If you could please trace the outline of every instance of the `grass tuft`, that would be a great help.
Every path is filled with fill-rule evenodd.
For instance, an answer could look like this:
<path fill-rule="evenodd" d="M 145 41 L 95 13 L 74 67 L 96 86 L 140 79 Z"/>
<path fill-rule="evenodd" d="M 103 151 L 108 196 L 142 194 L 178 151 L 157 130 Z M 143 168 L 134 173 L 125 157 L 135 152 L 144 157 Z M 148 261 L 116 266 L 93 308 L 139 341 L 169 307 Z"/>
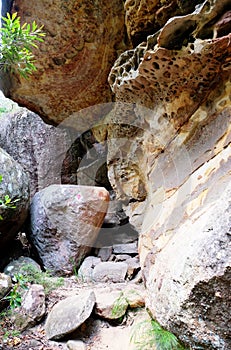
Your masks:
<path fill-rule="evenodd" d="M 157 321 L 153 320 L 146 320 L 137 324 L 133 332 L 130 342 L 134 344 L 136 350 L 154 350 L 152 349 L 159 350 L 186 350 L 174 334 L 162 328 Z"/>

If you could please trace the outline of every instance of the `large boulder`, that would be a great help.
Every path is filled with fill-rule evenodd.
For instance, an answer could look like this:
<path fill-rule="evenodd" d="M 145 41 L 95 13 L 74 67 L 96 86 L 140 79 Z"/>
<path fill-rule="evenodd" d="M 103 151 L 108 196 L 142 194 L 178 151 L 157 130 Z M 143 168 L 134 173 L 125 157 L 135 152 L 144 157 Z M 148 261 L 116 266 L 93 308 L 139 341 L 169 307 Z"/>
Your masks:
<path fill-rule="evenodd" d="M 43 44 L 39 43 L 39 50 L 35 50 L 37 70 L 29 80 L 24 79 L 17 74 L 13 75 L 10 93 L 11 98 L 49 120 L 57 124 L 73 113 L 86 107 L 111 101 L 112 95 L 107 79 L 112 65 L 117 56 L 117 52 L 125 47 L 124 40 L 125 35 L 124 26 L 124 10 L 122 0 L 105 1 L 71 0 L 67 2 L 60 0 L 53 1 L 41 0 L 32 6 L 27 0 L 14 0 L 11 12 L 17 12 L 23 22 L 32 23 L 35 19 L 38 25 L 44 25 L 43 30 L 47 33 Z M 92 114 L 88 116 L 91 121 L 97 117 Z"/>
<path fill-rule="evenodd" d="M 75 266 L 80 264 L 84 257 L 93 247 L 107 210 L 109 198 L 109 194 L 104 188 L 73 185 L 52 185 L 35 194 L 31 206 L 31 231 L 30 238 L 37 250 L 41 260 L 46 268 L 52 272 L 60 275 L 71 274 Z"/>
<path fill-rule="evenodd" d="M 23 224 L 28 215 L 29 201 L 29 180 L 27 175 L 19 164 L 8 155 L 5 151 L 0 148 L 0 173 L 2 176 L 2 180 L 0 183 L 0 200 L 2 201 L 0 207 L 0 213 L 1 217 L 0 224 L 0 253 L 2 257 L 7 253 L 7 247 L 9 248 L 12 244 L 12 240 L 13 240 Z M 9 196 L 10 201 L 5 196 Z"/>
<path fill-rule="evenodd" d="M 25 108 L 21 108 L 11 101 L 1 96 L 1 100 L 3 104 L 5 111 L 1 116 L 0 141 L 0 146 L 7 152 L 22 166 L 29 176 L 30 180 L 30 187 L 31 199 L 37 191 L 55 183 L 61 183 L 61 178 L 63 169 L 63 162 L 70 144 L 71 140 L 66 131 L 47 124 L 36 114 L 30 111 Z M 9 103 L 13 108 L 8 107 Z"/>
<path fill-rule="evenodd" d="M 31 198 L 38 191 L 52 184 L 73 184 L 99 186 L 110 188 L 109 182 L 107 178 L 106 155 L 105 147 L 96 141 L 93 134 L 88 125 L 87 116 L 94 112 L 99 115 L 103 114 L 100 105 L 96 108 L 88 108 L 79 113 L 69 118 L 57 127 L 51 125 L 44 122 L 40 116 L 19 105 L 6 97 L 0 91 L 0 109 L 1 117 L 0 140 L 0 146 L 14 158 L 25 170 L 29 174 L 30 180 L 30 190 Z M 79 123 L 79 118 L 83 118 L 83 123 Z M 108 104 L 107 108 L 111 109 L 112 104 Z"/>

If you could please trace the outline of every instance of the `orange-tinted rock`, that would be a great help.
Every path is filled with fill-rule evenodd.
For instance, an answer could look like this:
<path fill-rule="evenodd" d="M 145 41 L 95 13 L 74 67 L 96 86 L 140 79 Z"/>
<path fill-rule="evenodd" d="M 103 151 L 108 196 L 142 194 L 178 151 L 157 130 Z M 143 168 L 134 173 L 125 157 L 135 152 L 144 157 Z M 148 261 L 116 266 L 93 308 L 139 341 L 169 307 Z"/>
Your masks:
<path fill-rule="evenodd" d="M 148 37 L 146 42 L 121 55 L 114 65 L 110 75 L 110 83 L 118 101 L 111 117 L 111 127 L 108 121 L 108 156 L 109 178 L 119 198 L 124 200 L 124 208 L 132 223 L 139 231 L 139 250 L 142 269 L 148 293 L 147 304 L 154 318 L 192 348 L 213 349 L 230 348 L 230 340 L 228 336 L 229 320 L 229 306 L 230 262 L 229 253 L 230 235 L 230 207 L 228 199 L 230 195 L 231 127 L 231 80 L 231 35 L 224 24 L 230 20 L 227 11 L 229 1 L 206 1 L 192 13 L 184 16 L 172 18 L 158 33 Z M 143 182 L 145 196 L 139 196 L 142 192 L 135 184 Z"/>
<path fill-rule="evenodd" d="M 172 173 L 170 164 L 178 163 L 185 158 L 184 154 L 177 154 L 175 150 L 181 145 L 192 148 L 192 140 L 188 146 L 189 139 L 197 134 L 199 124 L 208 124 L 211 132 L 213 119 L 217 119 L 219 125 L 223 124 L 225 130 L 220 126 L 215 129 L 213 136 L 215 145 L 226 130 L 229 122 L 229 81 L 231 46 L 230 36 L 225 36 L 214 39 L 201 39 L 207 30 L 206 24 L 219 13 L 220 18 L 227 3 L 217 1 L 208 13 L 206 6 L 198 8 L 196 12 L 185 16 L 174 18 L 165 25 L 158 35 L 149 36 L 146 43 L 141 44 L 136 48 L 122 54 L 115 64 L 110 74 L 109 81 L 118 101 L 111 116 L 111 126 L 108 120 L 108 154 L 109 178 L 112 185 L 116 190 L 118 198 L 129 201 L 126 211 L 136 228 L 140 229 L 143 219 L 138 225 L 137 220 L 145 210 L 145 200 L 150 196 L 150 192 L 157 191 L 164 180 L 168 198 L 186 175 L 183 166 L 187 160 L 182 161 L 180 173 L 180 181 L 177 172 Z M 191 37 L 187 32 L 187 39 L 183 33 L 187 24 L 193 21 L 195 26 L 187 26 L 191 31 Z M 209 158 L 207 154 L 195 161 L 195 166 Z M 175 144 L 171 142 L 179 135 Z M 212 36 L 214 27 L 210 25 Z M 159 193 L 159 201 L 163 194 Z"/>
<path fill-rule="evenodd" d="M 86 0 L 82 1 L 42 0 L 32 4 L 25 0 L 15 0 L 12 11 L 19 14 L 22 22 L 31 23 L 34 19 L 39 25 L 43 25 L 46 35 L 44 43 L 39 43 L 39 50 L 35 50 L 37 70 L 29 80 L 23 79 L 17 75 L 13 77 L 10 92 L 11 98 L 54 123 L 59 123 L 73 113 L 83 108 L 111 100 L 111 91 L 106 79 L 119 50 L 123 47 L 124 29 L 124 14 L 122 1 L 118 0 L 93 2 Z"/>

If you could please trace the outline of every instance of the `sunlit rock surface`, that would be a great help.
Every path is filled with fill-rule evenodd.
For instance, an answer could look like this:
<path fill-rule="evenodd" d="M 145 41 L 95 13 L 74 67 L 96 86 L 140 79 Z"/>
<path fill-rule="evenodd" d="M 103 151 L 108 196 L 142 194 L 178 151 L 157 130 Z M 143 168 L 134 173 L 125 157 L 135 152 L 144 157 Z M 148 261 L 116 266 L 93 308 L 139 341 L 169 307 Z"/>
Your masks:
<path fill-rule="evenodd" d="M 228 314 L 224 311 L 228 306 L 228 280 L 230 284 L 228 249 L 230 238 L 230 208 L 228 191 L 230 186 L 231 152 L 230 146 L 231 132 L 231 84 L 230 79 L 231 63 L 231 38 L 229 20 L 229 1 L 204 1 L 191 13 L 171 18 L 159 32 L 150 36 L 133 50 L 124 52 L 116 62 L 110 74 L 109 80 L 117 101 L 115 108 L 108 117 L 107 127 L 109 180 L 117 193 L 117 197 L 123 200 L 124 208 L 129 216 L 131 222 L 140 233 L 139 249 L 144 276 L 149 294 L 148 300 L 150 309 L 154 317 L 164 326 L 175 333 L 184 341 L 196 349 L 198 345 L 203 349 L 228 349 L 230 345 L 228 337 Z"/>

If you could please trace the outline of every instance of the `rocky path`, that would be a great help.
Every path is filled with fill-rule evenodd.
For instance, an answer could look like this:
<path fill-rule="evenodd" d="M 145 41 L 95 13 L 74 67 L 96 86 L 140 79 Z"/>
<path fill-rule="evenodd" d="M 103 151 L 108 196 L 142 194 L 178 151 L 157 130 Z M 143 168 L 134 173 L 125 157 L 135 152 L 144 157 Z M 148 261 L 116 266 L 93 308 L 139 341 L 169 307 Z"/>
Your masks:
<path fill-rule="evenodd" d="M 92 349 L 96 350 L 111 349 L 109 350 L 135 349 L 130 342 L 132 334 L 134 330 L 134 324 L 140 321 L 145 316 L 144 303 L 144 289 L 143 284 L 137 284 L 133 282 L 117 283 L 107 282 L 109 283 L 84 283 L 78 280 L 74 277 L 66 278 L 64 286 L 56 289 L 49 294 L 46 299 L 46 315 L 43 322 L 16 335 L 14 335 L 13 329 L 9 330 L 9 336 L 7 337 L 1 334 L 0 342 L 0 350 L 7 350 L 13 349 L 18 350 L 26 350 L 30 349 L 43 350 L 56 350 L 60 349 L 67 350 L 88 350 Z M 87 294 L 88 290 L 93 290 L 96 296 L 96 305 L 90 317 L 79 326 L 77 330 L 56 341 L 48 339 L 46 335 L 46 321 L 47 315 L 57 303 L 71 296 L 81 293 Z M 124 316 L 119 319 L 110 319 L 110 312 L 113 312 L 113 298 L 111 298 L 112 293 L 119 295 L 125 291 L 132 293 L 135 298 L 133 301 L 133 306 L 138 306 L 134 308 L 128 307 Z M 99 298 L 103 293 L 104 303 Z M 64 309 L 61 316 L 65 318 Z M 98 316 L 101 311 L 102 316 Z"/>
<path fill-rule="evenodd" d="M 12 349 L 19 350 L 55 350 L 59 349 L 68 350 L 99 350 L 108 349 L 113 350 L 130 349 L 139 349 L 130 343 L 135 325 L 143 319 L 149 317 L 145 310 L 145 290 L 140 272 L 139 259 L 137 253 L 137 240 L 129 243 L 118 244 L 95 250 L 95 256 L 87 256 L 75 275 L 63 278 L 63 284 L 50 291 L 45 293 L 42 286 L 38 287 L 37 282 L 28 285 L 28 289 L 24 295 L 21 308 L 17 309 L 9 316 L 0 319 L 1 326 L 0 335 L 0 350 L 8 350 Z M 11 275 L 24 271 L 22 267 L 27 265 L 31 258 L 21 258 L 12 262 L 6 267 L 5 272 Z M 33 268 L 38 268 L 35 263 Z M 36 321 L 31 322 L 32 318 Z"/>

